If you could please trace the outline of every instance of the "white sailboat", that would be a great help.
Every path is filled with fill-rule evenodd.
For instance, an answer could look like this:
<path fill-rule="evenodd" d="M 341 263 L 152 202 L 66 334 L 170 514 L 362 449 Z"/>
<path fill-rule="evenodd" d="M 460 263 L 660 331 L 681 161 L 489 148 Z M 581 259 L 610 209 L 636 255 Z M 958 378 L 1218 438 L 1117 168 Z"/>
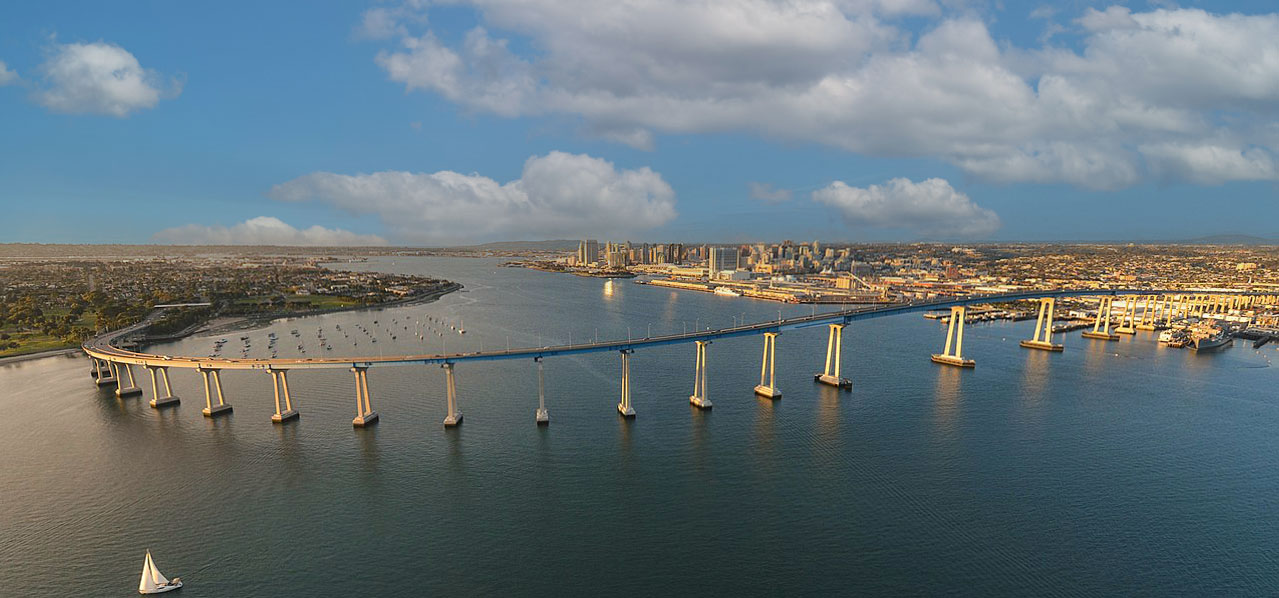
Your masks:
<path fill-rule="evenodd" d="M 155 565 L 149 550 L 147 550 L 139 586 L 139 594 L 156 594 L 179 589 L 183 586 L 181 579 L 175 577 L 172 581 L 163 576 Z"/>

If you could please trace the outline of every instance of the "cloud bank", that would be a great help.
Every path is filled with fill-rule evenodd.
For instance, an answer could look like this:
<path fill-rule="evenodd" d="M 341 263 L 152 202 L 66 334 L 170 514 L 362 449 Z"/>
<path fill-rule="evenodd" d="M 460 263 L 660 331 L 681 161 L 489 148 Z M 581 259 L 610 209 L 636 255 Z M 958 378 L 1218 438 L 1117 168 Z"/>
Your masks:
<path fill-rule="evenodd" d="M 392 43 L 375 56 L 390 79 L 410 89 L 437 94 L 469 110 L 508 117 L 567 115 L 581 119 L 588 133 L 641 148 L 654 146 L 654 132 L 689 133 L 747 131 L 771 138 L 820 143 L 865 155 L 938 158 L 985 180 L 1000 182 L 1063 182 L 1091 189 L 1114 189 L 1161 177 L 1212 185 L 1230 180 L 1279 180 L 1274 164 L 1279 138 L 1279 15 L 1217 14 L 1198 9 L 1088 9 L 1070 21 L 1050 23 L 1075 39 L 1079 51 L 1047 44 L 1024 48 L 998 39 L 968 10 L 949 11 L 933 1 L 738 0 L 615 2 L 564 0 L 470 0 L 482 23 L 455 44 L 446 43 L 425 27 L 383 12 L 368 17 Z M 899 22 L 902 15 L 923 16 L 928 26 L 918 35 Z M 396 9 L 417 16 L 412 3 Z M 534 51 L 514 53 L 515 44 Z"/>
<path fill-rule="evenodd" d="M 587 236 L 625 237 L 669 222 L 675 217 L 674 192 L 659 174 L 647 168 L 617 170 L 612 163 L 595 157 L 553 151 L 546 155 L 528 158 L 520 178 L 503 184 L 482 175 L 444 171 L 429 173 L 390 171 L 352 175 L 317 172 L 274 186 L 268 194 L 275 200 L 294 202 L 321 202 L 357 214 L 376 214 L 397 239 L 423 244 L 443 244 L 497 240 L 568 238 Z"/>
<path fill-rule="evenodd" d="M 229 227 L 191 224 L 163 230 L 153 235 L 153 240 L 161 243 L 187 245 L 274 245 L 297 246 L 374 246 L 387 245 L 387 241 L 378 235 L 363 235 L 340 229 L 330 229 L 316 225 L 306 229 L 298 229 L 275 217 L 259 216 Z"/>
<path fill-rule="evenodd" d="M 871 185 L 865 188 L 852 187 L 839 180 L 812 193 L 812 200 L 837 208 L 849 225 L 908 230 L 921 236 L 940 238 L 983 238 L 995 232 L 1001 225 L 1000 219 L 994 212 L 979 206 L 966 195 L 956 190 L 944 179 L 932 178 L 916 183 L 904 178 L 894 178 L 881 185 Z"/>
<path fill-rule="evenodd" d="M 0 61 L 0 86 L 4 86 L 18 81 L 18 76 L 16 72 L 8 68 L 6 64 L 2 61 Z"/>
<path fill-rule="evenodd" d="M 46 61 L 40 67 L 43 80 L 33 99 L 52 111 L 71 114 L 98 114 L 123 118 L 136 111 L 155 107 L 161 98 L 176 97 L 181 91 L 181 85 L 176 81 L 166 81 L 155 71 L 144 69 L 133 55 L 119 46 L 103 42 L 58 44 L 53 46 Z"/>

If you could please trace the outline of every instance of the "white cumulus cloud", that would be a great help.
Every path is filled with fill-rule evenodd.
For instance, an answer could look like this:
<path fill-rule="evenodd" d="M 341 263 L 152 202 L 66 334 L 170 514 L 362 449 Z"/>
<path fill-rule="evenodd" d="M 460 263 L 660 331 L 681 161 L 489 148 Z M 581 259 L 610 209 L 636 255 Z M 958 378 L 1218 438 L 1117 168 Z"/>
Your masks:
<path fill-rule="evenodd" d="M 1168 176 L 1198 182 L 1222 179 L 1159 170 L 1167 152 L 1147 155 L 1143 148 L 1213 146 L 1229 138 L 1236 153 L 1255 152 L 1232 167 L 1227 180 L 1267 180 L 1272 175 L 1256 150 L 1272 156 L 1279 144 L 1273 125 L 1279 113 L 1279 14 L 1220 14 L 1197 9 L 1088 9 L 1072 21 L 1077 42 L 1061 48 L 1044 41 L 1034 48 L 994 38 L 986 24 L 952 2 L 849 0 L 655 0 L 623 3 L 580 0 L 457 0 L 477 9 L 481 25 L 451 44 L 403 19 L 376 61 L 392 80 L 412 89 L 437 94 L 470 110 L 510 117 L 567 115 L 579 120 L 587 133 L 647 150 L 655 144 L 654 133 L 751 132 L 771 138 L 821 143 L 863 155 L 938 158 L 986 180 L 1005 182 L 1064 182 L 1087 188 L 1113 189 Z M 902 14 L 919 15 L 929 24 L 918 35 L 897 20 Z"/>
<path fill-rule="evenodd" d="M 18 78 L 16 71 L 9 69 L 3 61 L 0 61 L 0 86 L 8 85 L 8 84 L 16 82 Z"/>
<path fill-rule="evenodd" d="M 967 195 L 956 190 L 945 179 L 931 178 L 917 183 L 905 178 L 894 178 L 881 185 L 871 185 L 865 188 L 853 187 L 839 180 L 812 193 L 812 200 L 837 208 L 849 225 L 908 230 L 923 236 L 947 238 L 988 236 L 1000 228 L 1001 222 L 997 214 L 974 203 Z"/>
<path fill-rule="evenodd" d="M 375 246 L 388 244 L 385 239 L 376 235 L 361 235 L 346 230 L 325 228 L 317 225 L 304 229 L 298 229 L 275 217 L 259 216 L 231 226 L 209 226 L 193 224 L 162 230 L 153 236 L 154 240 L 163 243 L 189 245 L 272 245 L 295 246 Z"/>
<path fill-rule="evenodd" d="M 100 114 L 122 118 L 137 110 L 152 108 L 163 98 L 174 97 L 180 93 L 181 85 L 176 81 L 167 81 L 155 71 L 143 68 L 134 55 L 117 45 L 103 42 L 57 44 L 52 48 L 47 59 L 40 68 L 44 80 L 34 96 L 37 102 L 55 112 Z"/>
<path fill-rule="evenodd" d="M 447 171 L 424 173 L 393 171 L 348 175 L 318 171 L 275 186 L 268 194 L 279 201 L 319 201 L 353 213 L 377 215 L 396 238 L 423 244 L 594 236 L 622 237 L 664 224 L 676 217 L 674 192 L 659 174 L 646 167 L 632 170 L 618 170 L 612 163 L 595 157 L 555 151 L 527 159 L 520 178 L 502 184 L 485 176 Z"/>

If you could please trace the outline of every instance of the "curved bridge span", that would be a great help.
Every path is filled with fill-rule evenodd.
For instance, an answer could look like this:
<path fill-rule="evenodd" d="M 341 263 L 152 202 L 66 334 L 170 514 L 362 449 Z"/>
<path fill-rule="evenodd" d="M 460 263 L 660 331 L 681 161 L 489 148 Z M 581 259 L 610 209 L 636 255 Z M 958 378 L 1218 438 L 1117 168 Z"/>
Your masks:
<path fill-rule="evenodd" d="M 961 357 L 965 306 L 1039 299 L 1040 311 L 1034 340 L 1021 343 L 1028 348 L 1061 351 L 1050 342 L 1053 302 L 1059 298 L 1101 297 L 1093 338 L 1116 339 L 1110 331 L 1111 307 L 1115 298 L 1128 297 L 1135 304 L 1137 297 L 1166 297 L 1172 313 L 1199 314 L 1256 304 L 1274 305 L 1279 298 L 1271 292 L 1231 290 L 1150 289 L 1146 288 L 1039 290 L 856 308 L 716 329 L 636 339 L 462 353 L 301 358 L 223 358 L 164 355 L 132 351 L 116 347 L 113 341 L 144 326 L 139 325 L 98 336 L 81 346 L 94 361 L 94 375 L 99 385 L 115 384 L 117 396 L 143 393 L 134 381 L 131 366 L 142 366 L 150 371 L 155 398 L 150 403 L 156 407 L 178 402 L 169 389 L 167 368 L 198 369 L 204 376 L 206 400 L 205 416 L 231 411 L 223 399 L 218 371 L 227 370 L 263 370 L 273 375 L 277 407 L 273 421 L 283 421 L 297 416 L 287 389 L 287 371 L 317 369 L 349 369 L 356 374 L 357 406 L 356 427 L 374 422 L 377 417 L 368 394 L 366 370 L 373 367 L 439 364 L 448 374 L 449 417 L 444 424 L 455 425 L 462 418 L 455 408 L 453 365 L 464 362 L 522 359 L 540 360 L 556 356 L 615 351 L 622 355 L 622 401 L 617 407 L 624 416 L 634 415 L 629 403 L 629 355 L 637 350 L 668 345 L 694 343 L 698 346 L 695 392 L 689 401 L 701 407 L 711 407 L 705 396 L 705 346 L 716 340 L 748 336 L 765 336 L 765 351 L 757 395 L 780 399 L 771 371 L 774 337 L 785 331 L 824 326 L 830 326 L 825 373 L 815 376 L 817 381 L 844 388 L 852 384 L 839 376 L 840 348 L 843 327 L 854 321 L 917 312 L 952 309 L 945 351 L 932 357 L 934 362 L 971 368 L 974 362 Z M 539 424 L 545 420 L 545 405 L 538 409 Z M 1133 318 L 1131 304 L 1124 318 Z M 157 384 L 157 371 L 163 377 L 163 385 Z M 287 409 L 279 408 L 282 395 Z M 1105 334 L 1100 333 L 1104 318 Z"/>

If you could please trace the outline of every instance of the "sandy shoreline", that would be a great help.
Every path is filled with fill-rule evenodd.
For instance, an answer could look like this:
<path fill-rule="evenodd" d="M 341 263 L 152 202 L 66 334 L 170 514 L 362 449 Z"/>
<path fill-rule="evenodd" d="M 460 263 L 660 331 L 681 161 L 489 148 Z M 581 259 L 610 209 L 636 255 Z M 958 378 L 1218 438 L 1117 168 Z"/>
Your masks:
<path fill-rule="evenodd" d="M 259 328 L 279 319 L 310 316 L 326 314 L 410 306 L 432 302 L 449 293 L 463 289 L 463 284 L 451 283 L 443 288 L 421 295 L 381 304 L 305 311 L 301 312 L 267 314 L 243 317 L 229 316 L 217 317 L 174 334 L 154 337 L 144 337 L 141 341 L 144 345 L 178 340 L 199 334 L 215 334 Z M 80 347 L 71 347 L 0 358 L 0 366 L 33 360 L 84 353 Z"/>

